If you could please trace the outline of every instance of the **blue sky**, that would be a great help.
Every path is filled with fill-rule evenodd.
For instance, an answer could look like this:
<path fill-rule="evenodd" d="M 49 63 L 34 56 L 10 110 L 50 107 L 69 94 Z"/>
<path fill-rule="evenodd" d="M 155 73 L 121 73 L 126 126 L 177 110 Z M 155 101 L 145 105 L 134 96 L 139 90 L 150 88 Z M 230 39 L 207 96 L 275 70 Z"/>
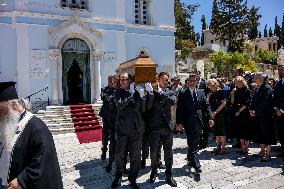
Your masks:
<path fill-rule="evenodd" d="M 283 14 L 284 12 L 284 0 L 248 0 L 248 5 L 250 9 L 253 5 L 256 7 L 260 7 L 260 8 L 259 12 L 262 14 L 262 18 L 260 20 L 260 24 L 259 29 L 262 33 L 263 35 L 263 29 L 264 31 L 265 24 L 268 24 L 268 30 L 270 26 L 274 32 L 275 15 L 276 16 L 278 16 L 278 24 L 281 26 Z M 186 3 L 197 3 L 200 5 L 197 11 L 194 15 L 193 19 L 193 23 L 196 32 L 201 32 L 201 21 L 200 21 L 203 14 L 205 15 L 207 25 L 211 24 L 210 23 L 212 10 L 212 4 L 213 0 L 181 0 L 181 2 Z"/>

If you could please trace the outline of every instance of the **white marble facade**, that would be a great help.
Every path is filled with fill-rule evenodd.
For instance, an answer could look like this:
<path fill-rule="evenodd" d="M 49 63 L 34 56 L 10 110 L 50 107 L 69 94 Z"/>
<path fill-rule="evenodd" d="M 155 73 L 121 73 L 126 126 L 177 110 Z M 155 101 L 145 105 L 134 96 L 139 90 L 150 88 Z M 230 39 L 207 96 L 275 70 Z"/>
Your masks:
<path fill-rule="evenodd" d="M 65 77 L 62 71 L 62 58 L 61 49 L 65 41 L 72 38 L 78 38 L 84 41 L 90 50 L 90 77 L 91 101 L 93 102 L 100 99 L 100 88 L 107 85 L 107 76 L 113 74 L 118 64 L 125 61 L 135 58 L 141 50 L 146 51 L 150 56 L 158 65 L 158 71 L 162 70 L 166 67 L 172 71 L 171 66 L 174 68 L 175 61 L 174 52 L 174 33 L 175 29 L 174 22 L 174 0 L 87 0 L 85 5 L 83 1 L 57 0 L 47 0 L 43 1 L 33 0 L 4 0 L 0 8 L 0 81 L 13 81 L 17 82 L 17 88 L 20 97 L 25 97 L 49 85 L 49 98 L 53 104 L 63 104 L 62 77 Z M 71 8 L 62 6 L 65 1 L 69 7 L 74 2 L 81 3 Z M 86 6 L 82 10 L 82 5 Z"/>

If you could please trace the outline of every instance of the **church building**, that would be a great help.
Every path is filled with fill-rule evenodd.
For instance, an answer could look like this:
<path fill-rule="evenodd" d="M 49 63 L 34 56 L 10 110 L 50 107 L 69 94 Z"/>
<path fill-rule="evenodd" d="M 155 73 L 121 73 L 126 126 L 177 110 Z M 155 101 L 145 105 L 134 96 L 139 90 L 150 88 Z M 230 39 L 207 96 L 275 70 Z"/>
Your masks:
<path fill-rule="evenodd" d="M 19 97 L 24 98 L 47 87 L 47 95 L 50 103 L 60 105 L 67 104 L 73 99 L 79 99 L 78 103 L 93 103 L 100 99 L 101 88 L 107 85 L 107 76 L 114 73 L 119 64 L 135 58 L 140 55 L 149 56 L 158 66 L 157 71 L 165 70 L 173 73 L 175 62 L 175 45 L 174 34 L 175 30 L 174 9 L 174 0 L 46 0 L 42 1 L 36 0 L 0 0 L 0 81 L 16 81 Z"/>

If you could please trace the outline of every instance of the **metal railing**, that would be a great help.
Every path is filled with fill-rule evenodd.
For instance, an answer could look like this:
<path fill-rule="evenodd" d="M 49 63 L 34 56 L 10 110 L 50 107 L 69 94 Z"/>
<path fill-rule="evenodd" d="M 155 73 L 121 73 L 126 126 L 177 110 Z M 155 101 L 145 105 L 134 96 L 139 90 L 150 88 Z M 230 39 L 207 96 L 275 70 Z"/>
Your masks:
<path fill-rule="evenodd" d="M 44 108 L 49 105 L 49 99 L 48 90 L 48 86 L 30 95 L 25 98 L 26 99 L 30 102 L 32 106 L 31 109 L 32 112 L 36 112 L 41 109 Z"/>

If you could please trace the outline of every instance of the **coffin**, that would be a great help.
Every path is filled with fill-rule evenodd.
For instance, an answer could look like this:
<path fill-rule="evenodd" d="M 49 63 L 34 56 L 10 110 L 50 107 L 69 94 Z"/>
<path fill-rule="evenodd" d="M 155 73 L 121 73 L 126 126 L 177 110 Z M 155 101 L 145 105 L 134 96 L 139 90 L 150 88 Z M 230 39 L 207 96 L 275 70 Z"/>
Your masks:
<path fill-rule="evenodd" d="M 140 56 L 136 58 L 120 64 L 116 70 L 116 73 L 120 75 L 126 72 L 134 76 L 136 84 L 148 82 L 156 83 L 156 70 L 157 64 L 155 64 L 149 56 L 141 55 Z"/>

